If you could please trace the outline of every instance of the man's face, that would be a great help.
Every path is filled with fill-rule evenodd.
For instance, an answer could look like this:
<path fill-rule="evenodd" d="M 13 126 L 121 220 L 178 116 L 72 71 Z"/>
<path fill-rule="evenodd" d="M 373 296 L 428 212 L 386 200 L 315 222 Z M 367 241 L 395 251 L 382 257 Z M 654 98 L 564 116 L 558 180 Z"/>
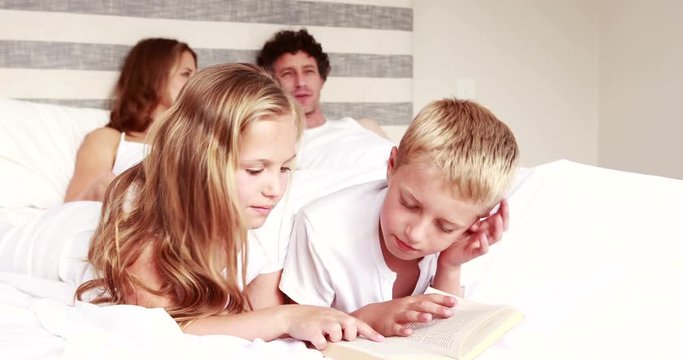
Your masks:
<path fill-rule="evenodd" d="M 284 89 L 292 94 L 305 113 L 307 118 L 318 114 L 322 117 L 320 106 L 320 95 L 324 82 L 319 72 L 316 60 L 303 51 L 299 51 L 294 54 L 286 53 L 279 57 L 273 65 L 273 70 L 274 74 L 279 80 Z"/>

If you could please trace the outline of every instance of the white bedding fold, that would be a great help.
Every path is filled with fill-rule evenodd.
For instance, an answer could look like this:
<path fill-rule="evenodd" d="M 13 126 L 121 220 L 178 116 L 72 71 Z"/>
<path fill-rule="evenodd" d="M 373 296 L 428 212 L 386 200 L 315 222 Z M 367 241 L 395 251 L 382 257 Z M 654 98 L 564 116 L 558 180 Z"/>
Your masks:
<path fill-rule="evenodd" d="M 199 336 L 185 335 L 172 318 L 162 309 L 152 309 L 129 305 L 100 306 L 78 301 L 73 307 L 50 299 L 43 299 L 35 302 L 31 308 L 48 331 L 65 339 L 66 343 L 62 360 L 91 359 L 95 357 L 99 359 L 206 359 L 218 357 L 234 358 L 293 359 L 314 359 L 322 357 L 319 352 L 307 349 L 301 342 L 280 340 L 269 342 L 258 340 L 253 342 L 227 335 Z"/>
<path fill-rule="evenodd" d="M 99 306 L 79 301 L 73 305 L 63 302 L 71 297 L 73 287 L 62 282 L 42 279 L 24 275 L 0 273 L 0 359 L 60 359 L 64 360 L 117 359 L 207 359 L 219 357 L 244 359 L 319 359 L 323 357 L 318 351 L 307 349 L 303 343 L 295 340 L 278 340 L 267 342 L 261 340 L 249 341 L 228 335 L 198 336 L 184 334 L 170 316 L 162 309 L 151 309 L 129 305 Z"/>

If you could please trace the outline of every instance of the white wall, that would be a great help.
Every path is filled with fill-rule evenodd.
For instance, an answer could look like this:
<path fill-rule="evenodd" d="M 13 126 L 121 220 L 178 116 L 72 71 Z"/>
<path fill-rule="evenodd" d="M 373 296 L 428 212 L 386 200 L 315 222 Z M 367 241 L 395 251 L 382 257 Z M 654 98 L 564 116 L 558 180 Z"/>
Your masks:
<path fill-rule="evenodd" d="M 414 72 L 414 108 L 416 112 L 429 101 L 456 94 L 456 82 L 460 79 L 473 79 L 476 87 L 476 100 L 490 109 L 514 131 L 521 148 L 523 165 L 530 166 L 562 158 L 597 165 L 598 93 L 598 23 L 599 6 L 590 0 L 521 0 L 517 1 L 489 0 L 414 0 L 414 32 L 413 36 Z"/>
<path fill-rule="evenodd" d="M 600 98 L 599 165 L 614 168 L 683 179 L 683 115 L 680 107 L 683 100 L 683 2 L 676 0 L 639 1 L 635 0 L 605 0 L 601 11 L 600 48 Z"/>

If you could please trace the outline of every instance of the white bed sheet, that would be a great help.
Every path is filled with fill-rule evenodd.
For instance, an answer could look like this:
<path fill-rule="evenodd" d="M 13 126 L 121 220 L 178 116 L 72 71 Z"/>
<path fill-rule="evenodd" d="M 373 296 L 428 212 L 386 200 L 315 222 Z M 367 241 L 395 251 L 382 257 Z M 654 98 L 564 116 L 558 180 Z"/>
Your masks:
<path fill-rule="evenodd" d="M 64 360 L 87 359 L 205 359 L 222 357 L 244 359 L 319 359 L 323 356 L 315 350 L 307 349 L 302 342 L 291 340 L 279 340 L 264 342 L 260 340 L 250 341 L 230 336 L 196 336 L 184 334 L 169 315 L 161 309 L 149 309 L 137 306 L 119 305 L 102 307 L 82 302 L 71 303 L 74 288 L 66 283 L 17 274 L 0 273 L 0 359 L 60 359 Z"/>
<path fill-rule="evenodd" d="M 683 359 L 683 351 L 678 343 L 683 316 L 683 299 L 681 281 L 683 274 L 683 234 L 680 227 L 683 197 L 683 181 L 610 170 L 564 161 L 560 161 L 537 167 L 525 182 L 510 198 L 511 225 L 502 242 L 492 248 L 488 256 L 476 260 L 466 270 L 466 297 L 484 302 L 513 304 L 525 313 L 525 320 L 482 356 L 482 360 L 503 359 Z"/>
<path fill-rule="evenodd" d="M 502 242 L 492 247 L 488 255 L 469 263 L 464 269 L 463 280 L 468 298 L 489 303 L 509 303 L 522 310 L 526 319 L 481 356 L 480 360 L 513 359 L 598 359 L 683 358 L 683 351 L 677 343 L 683 318 L 681 291 L 683 236 L 679 227 L 683 194 L 683 181 L 616 171 L 564 161 L 559 161 L 533 168 L 510 196 L 511 225 Z M 132 354 L 151 354 L 157 359 L 160 347 L 167 346 L 171 357 L 192 351 L 214 357 L 218 354 L 234 357 L 291 358 L 320 357 L 319 353 L 304 348 L 302 343 L 293 341 L 249 342 L 231 337 L 195 337 L 180 334 L 176 325 L 162 312 L 131 307 L 115 307 L 117 312 L 84 304 L 79 307 L 67 306 L 72 291 L 62 283 L 0 273 L 0 359 L 105 358 L 125 358 Z M 156 328 L 154 336 L 133 329 Z M 126 319 L 117 323 L 104 320 L 112 317 Z M 105 346 L 106 352 L 92 345 Z"/>

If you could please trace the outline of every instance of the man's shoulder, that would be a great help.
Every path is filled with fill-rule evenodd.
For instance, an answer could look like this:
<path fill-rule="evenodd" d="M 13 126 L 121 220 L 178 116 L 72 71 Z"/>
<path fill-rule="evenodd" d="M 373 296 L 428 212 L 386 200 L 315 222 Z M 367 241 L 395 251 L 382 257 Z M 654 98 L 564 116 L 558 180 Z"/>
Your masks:
<path fill-rule="evenodd" d="M 358 122 L 358 121 L 351 117 L 340 117 L 342 118 L 334 119 L 327 119 L 328 122 L 332 125 L 342 127 L 354 128 L 358 129 L 362 129 L 362 127 Z"/>
<path fill-rule="evenodd" d="M 351 117 L 344 117 L 337 119 L 328 119 L 327 121 L 328 125 L 331 130 L 344 131 L 367 135 L 368 136 L 376 136 L 382 140 L 386 140 L 371 130 L 366 127 L 362 121 L 355 119 Z"/>

